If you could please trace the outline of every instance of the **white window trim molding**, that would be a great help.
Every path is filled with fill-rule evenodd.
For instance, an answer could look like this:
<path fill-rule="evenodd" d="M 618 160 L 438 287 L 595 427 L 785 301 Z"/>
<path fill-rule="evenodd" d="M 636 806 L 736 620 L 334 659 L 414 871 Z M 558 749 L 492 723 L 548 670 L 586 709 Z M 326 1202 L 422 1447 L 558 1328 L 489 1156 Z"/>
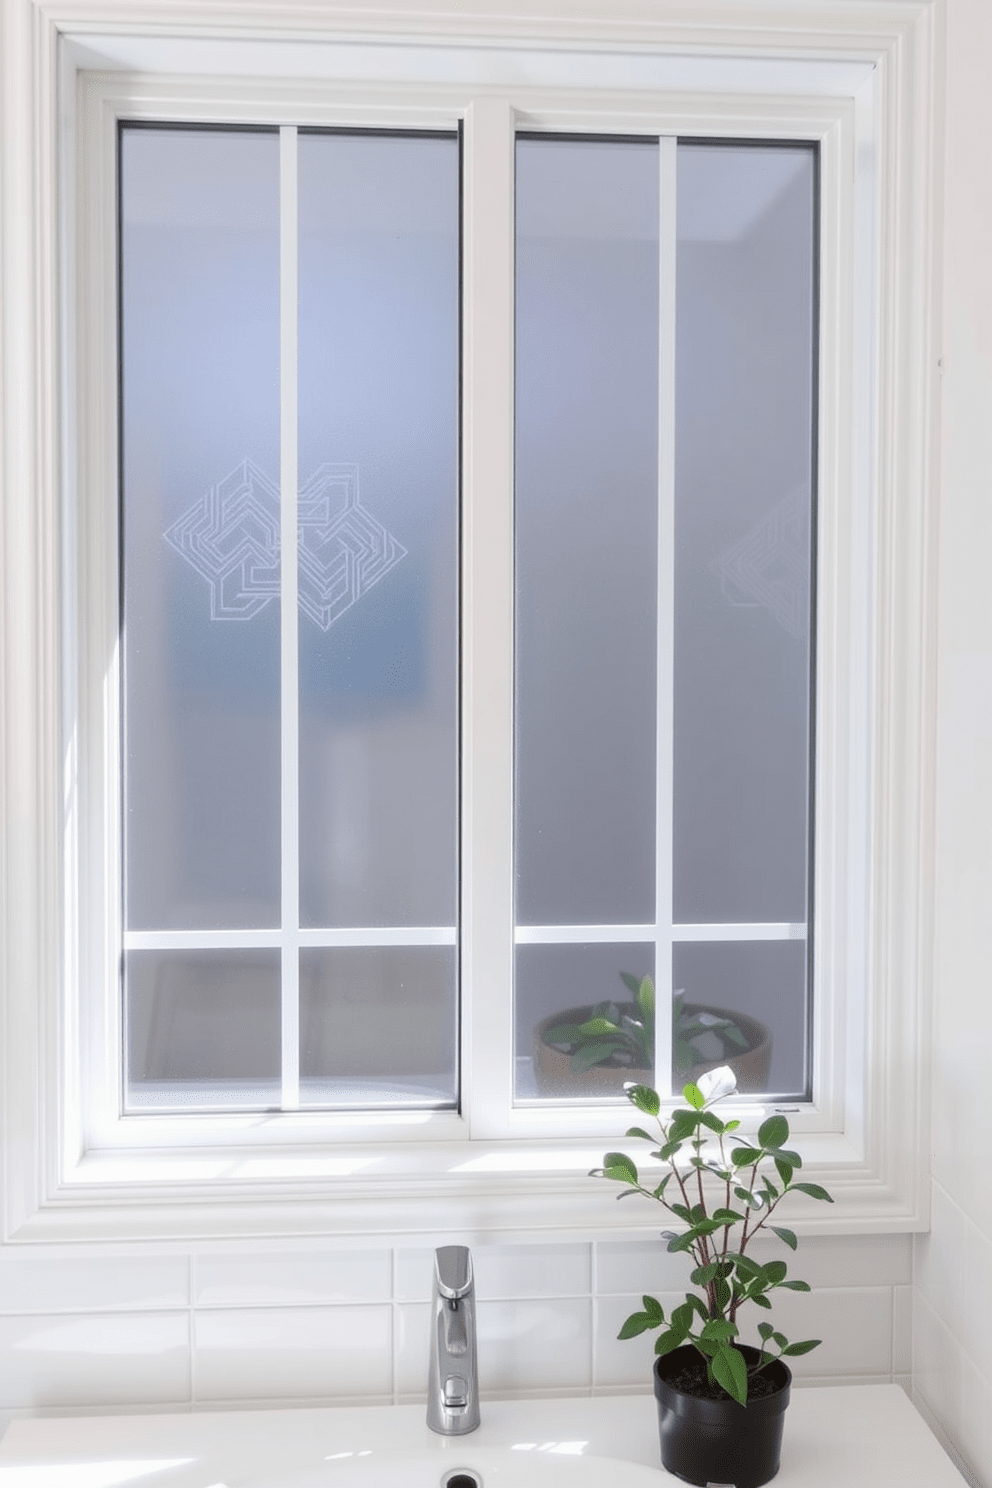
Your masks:
<path fill-rule="evenodd" d="M 314 70 L 318 41 L 335 37 L 361 48 L 418 38 L 438 46 L 591 50 L 691 68 L 693 58 L 749 57 L 773 70 L 778 58 L 872 66 L 873 80 L 852 105 L 873 110 L 878 139 L 874 198 L 860 205 L 876 218 L 877 300 L 853 307 L 875 329 L 878 368 L 861 401 L 874 415 L 845 434 L 837 466 L 873 470 L 874 505 L 861 514 L 863 551 L 874 556 L 878 588 L 862 658 L 872 734 L 844 775 L 866 793 L 871 882 L 850 883 L 835 922 L 850 924 L 845 965 L 833 965 L 827 1046 L 846 1053 L 821 1075 L 822 1088 L 841 1093 L 842 1119 L 803 1136 L 807 1165 L 820 1171 L 837 1202 L 827 1214 L 795 1213 L 796 1228 L 826 1233 L 921 1229 L 927 1225 L 928 1028 L 932 940 L 936 383 L 941 0 L 867 0 L 856 7 L 828 0 L 785 0 L 766 9 L 725 0 L 672 0 L 661 19 L 641 0 L 614 0 L 608 19 L 589 19 L 578 0 L 550 0 L 540 17 L 522 0 L 488 16 L 480 0 L 394 0 L 386 7 L 251 0 L 233 9 L 225 0 L 6 0 L 0 36 L 2 295 L 0 303 L 3 575 L 0 716 L 3 732 L 0 872 L 4 1041 L 3 1238 L 7 1243 L 261 1235 L 607 1235 L 656 1233 L 656 1217 L 619 1205 L 585 1173 L 602 1158 L 602 1141 L 517 1137 L 465 1144 L 454 1125 L 446 1140 L 386 1147 L 345 1132 L 331 1151 L 303 1117 L 294 1143 L 273 1149 L 258 1118 L 251 1148 L 160 1148 L 152 1157 L 122 1150 L 85 1151 L 78 1119 L 78 1011 L 65 993 L 76 871 L 63 843 L 71 770 L 62 733 L 61 677 L 69 671 L 60 626 L 65 533 L 62 452 L 108 437 L 103 428 L 78 427 L 61 348 L 72 336 L 73 242 L 59 211 L 60 110 L 74 110 L 71 57 L 116 65 L 169 48 L 202 74 L 217 68 L 218 47 L 277 50 L 280 74 Z M 507 455 L 468 440 L 467 459 L 485 473 Z M 872 988 L 867 1004 L 844 996 L 868 967 Z M 510 369 L 503 358 L 477 371 L 505 384 Z M 828 747 L 851 755 L 855 747 L 842 730 Z M 824 426 L 842 391 L 826 388 Z M 89 862 L 87 872 L 116 874 L 108 862 Z M 843 273 L 838 243 L 827 245 Z"/>

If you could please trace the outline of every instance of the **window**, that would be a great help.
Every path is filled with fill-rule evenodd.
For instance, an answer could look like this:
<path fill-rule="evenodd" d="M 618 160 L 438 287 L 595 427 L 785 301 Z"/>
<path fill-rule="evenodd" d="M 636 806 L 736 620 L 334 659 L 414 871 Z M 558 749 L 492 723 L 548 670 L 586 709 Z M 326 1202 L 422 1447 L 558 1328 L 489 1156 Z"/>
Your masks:
<path fill-rule="evenodd" d="M 457 884 L 459 136 L 131 125 L 119 135 L 124 925 L 124 1109 L 457 1109 Z M 811 613 L 816 218 L 815 145 L 676 141 L 672 138 L 518 134 L 515 151 L 515 324 L 515 1100 L 620 1098 L 629 1065 L 591 1063 L 541 1040 L 538 1030 L 600 1016 L 651 1041 L 621 977 L 654 981 L 676 1085 L 712 1059 L 748 1053 L 741 1086 L 784 1099 L 808 1099 Z"/>
<path fill-rule="evenodd" d="M 457 708 L 459 139 L 452 134 L 151 127 L 122 123 L 120 140 L 124 883 L 124 1110 L 457 1107 Z"/>
<path fill-rule="evenodd" d="M 652 1032 L 630 988 L 648 976 L 657 990 L 658 1069 L 677 1091 L 698 1068 L 746 1053 L 739 1088 L 793 1101 L 811 1096 L 807 1051 L 810 982 L 811 604 L 816 305 L 816 147 L 805 143 L 527 135 L 516 145 L 516 710 L 515 791 L 517 1096 L 616 1097 L 629 1071 L 587 1061 L 613 1049 L 651 1071 L 654 1051 L 630 1052 Z M 594 1025 L 598 1010 L 608 1036 L 551 1046 L 537 1033 Z"/>
<path fill-rule="evenodd" d="M 578 947 L 597 984 L 623 971 L 634 976 L 652 968 L 662 993 L 740 979 L 743 965 L 753 987 L 779 974 L 803 993 L 789 1073 L 772 1079 L 800 1107 L 792 1119 L 810 1163 L 826 1161 L 842 1179 L 842 1222 L 918 1223 L 918 1155 L 893 1136 L 897 1115 L 917 1112 L 922 945 L 906 929 L 918 925 L 926 870 L 926 384 L 903 371 L 925 345 L 930 301 L 902 291 L 929 283 L 927 179 L 908 119 L 926 117 L 927 26 L 904 18 L 859 37 L 842 59 L 824 39 L 792 39 L 791 53 L 717 58 L 687 22 L 683 47 L 648 42 L 579 47 L 564 16 L 559 47 L 479 39 L 469 17 L 443 47 L 429 42 L 367 48 L 341 35 L 278 54 L 288 82 L 249 76 L 262 54 L 226 50 L 222 38 L 162 50 L 153 38 L 105 36 L 61 51 L 67 128 L 61 149 L 61 296 L 48 284 L 46 306 L 61 305 L 64 361 L 51 325 L 40 315 L 39 386 L 63 418 L 32 426 L 33 448 L 50 452 L 56 428 L 64 479 L 63 522 L 52 520 L 58 486 L 46 475 L 49 520 L 22 541 L 28 559 L 7 601 L 8 621 L 51 612 L 26 589 L 64 560 L 64 598 L 52 614 L 37 685 L 48 702 L 9 724 L 17 761 L 38 760 L 38 911 L 19 927 L 11 900 L 12 946 L 27 946 L 41 996 L 14 1019 L 12 1094 L 28 1084 L 23 1109 L 42 1163 L 8 1184 L 13 1228 L 51 1235 L 94 1223 L 102 1234 L 145 1222 L 132 1212 L 125 1182 L 169 1180 L 185 1217 L 154 1222 L 166 1234 L 222 1198 L 264 1208 L 271 1222 L 290 1229 L 302 1222 L 290 1205 L 274 1222 L 267 1205 L 293 1195 L 352 1205 L 334 1223 L 374 1226 L 379 1187 L 410 1174 L 409 1205 L 430 1193 L 431 1216 L 439 1226 L 503 1195 L 518 1226 L 587 1224 L 598 1200 L 580 1176 L 627 1120 L 622 1105 L 547 1097 L 526 1085 L 533 1026 L 572 985 Z M 166 374 L 153 353 L 128 348 L 139 313 L 125 303 L 122 403 L 116 398 L 116 151 L 197 144 L 197 169 L 212 150 L 248 146 L 269 155 L 269 194 L 286 191 L 291 140 L 301 224 L 308 168 L 304 159 L 348 140 L 457 149 L 461 133 L 461 698 L 457 917 L 411 910 L 334 916 L 299 881 L 286 916 L 287 874 L 252 881 L 238 922 L 225 911 L 197 920 L 178 900 L 216 874 L 203 853 L 173 856 L 188 777 L 141 779 L 151 754 L 140 733 L 166 752 L 153 688 L 169 683 L 168 666 L 142 668 L 142 646 L 173 648 L 170 663 L 184 660 L 207 705 L 211 688 L 202 637 L 186 602 L 171 616 L 140 569 L 139 549 L 150 533 L 202 617 L 219 578 L 190 562 L 197 504 L 239 478 L 271 530 L 270 486 L 297 492 L 290 542 L 280 540 L 281 603 L 294 582 L 299 610 L 305 550 L 296 533 L 309 479 L 324 464 L 338 501 L 367 507 L 397 547 L 410 546 L 377 509 L 348 451 L 304 449 L 306 256 L 301 231 L 299 355 L 286 354 L 286 278 L 276 277 L 280 438 L 272 435 L 272 370 L 258 392 L 264 404 L 237 456 L 168 486 L 177 510 L 142 527 L 126 503 L 171 462 L 193 461 L 193 451 L 135 441 L 141 399 Z M 548 898 L 540 843 L 525 843 L 552 780 L 563 803 L 562 821 L 575 825 L 541 708 L 564 706 L 547 688 L 542 695 L 539 652 L 554 643 L 553 626 L 541 635 L 540 597 L 551 574 L 567 588 L 581 586 L 581 565 L 620 563 L 624 543 L 640 561 L 670 563 L 691 534 L 679 513 L 680 463 L 692 450 L 678 427 L 694 369 L 683 362 L 675 318 L 693 313 L 680 299 L 692 174 L 726 176 L 730 161 L 787 176 L 804 203 L 805 329 L 783 396 L 798 409 L 780 484 L 763 483 L 763 509 L 805 559 L 790 596 L 817 609 L 814 656 L 809 625 L 793 657 L 790 755 L 791 837 L 769 871 L 720 885 L 708 870 L 703 811 L 715 777 L 690 775 L 700 762 L 680 692 L 698 667 L 685 667 L 680 626 L 691 627 L 691 567 L 655 574 L 656 626 L 648 642 L 623 634 L 620 606 L 609 614 L 628 666 L 604 679 L 641 697 L 640 676 L 662 677 L 652 739 L 633 729 L 649 769 L 637 783 L 622 755 L 614 773 L 646 800 L 642 871 L 604 872 L 606 892 L 582 905 L 582 872 L 571 875 L 572 904 Z M 573 560 L 555 563 L 555 545 L 531 541 L 514 580 L 512 506 L 516 479 L 519 534 L 556 520 L 539 506 L 547 457 L 513 404 L 528 376 L 546 385 L 548 422 L 564 416 L 571 364 L 542 379 L 541 358 L 561 356 L 565 282 L 540 290 L 547 222 L 527 225 L 554 199 L 541 186 L 542 170 L 569 182 L 558 205 L 590 226 L 581 196 L 606 155 L 651 173 L 657 194 L 657 246 L 640 240 L 630 262 L 655 253 L 655 502 L 640 532 L 611 530 Z M 359 1121 L 341 1098 L 341 1071 L 310 1062 L 304 1029 L 330 983 L 325 968 L 404 946 L 436 956 L 450 1010 L 457 949 L 464 993 L 456 1044 L 426 1102 L 385 1100 Z M 203 968 L 217 950 L 242 956 L 268 1064 L 170 1064 L 184 978 L 162 968 L 195 964 L 221 1005 L 235 994 Z M 306 712 L 287 704 L 286 655 L 301 689 L 309 675 L 303 624 L 278 634 L 278 705 L 265 724 L 280 767 L 268 772 L 269 805 L 250 828 L 273 837 L 272 776 L 282 793 L 299 791 L 306 766 Z M 746 582 L 729 533 L 708 566 L 694 561 L 742 615 L 750 609 L 788 633 Z M 123 649 L 117 644 L 117 416 L 125 491 Z M 294 843 L 283 839 L 291 818 L 300 848 L 310 831 L 325 845 L 315 814 L 279 811 L 278 863 L 294 862 Z M 286 482 L 286 368 L 296 367 L 299 446 Z M 532 294 L 553 331 L 548 351 L 511 314 Z M 619 405 L 650 392 L 650 374 L 623 368 L 607 391 Z M 697 870 L 682 886 L 667 881 L 658 866 L 687 840 Z M 122 220 L 125 275 L 142 273 L 138 235 Z M 147 716 L 117 689 L 121 672 L 152 692 Z M 723 779 L 725 794 L 742 808 L 756 802 L 755 784 Z M 247 682 L 272 690 L 273 666 L 240 661 Z M 255 619 L 274 655 L 274 605 L 259 603 Z M 229 739 L 215 745 L 245 770 L 255 749 Z M 38 200 L 50 205 L 41 228 L 53 248 L 54 198 L 45 175 Z M 294 729 L 301 746 L 297 781 L 283 766 Z M 123 826 L 135 882 L 121 880 L 118 846 Z M 671 1058 L 669 1021 L 659 1017 L 659 1069 Z M 512 863 L 514 800 L 522 817 L 516 840 L 531 861 Z M 275 1084 L 300 1098 L 269 1115 Z M 118 994 L 122 947 L 129 961 L 125 1015 Z M 120 1050 L 126 1046 L 128 1104 L 121 1114 Z M 745 864 L 765 849 L 740 830 Z M 892 57 L 912 54 L 921 70 L 893 71 Z M 602 610 L 582 616 L 589 634 L 601 633 Z M 151 630 L 142 633 L 142 608 L 160 604 Z M 815 569 L 810 561 L 814 489 L 817 503 Z M 228 169 L 220 192 L 236 191 L 241 175 Z M 451 844 L 451 792 L 440 834 Z M 64 947 L 63 975 L 55 975 L 52 946 Z M 777 873 L 788 892 L 761 897 Z M 631 312 L 610 305 L 603 327 Z M 220 813 L 238 790 L 207 802 Z M 589 750 L 590 768 L 602 769 L 601 746 Z M 521 678 L 513 697 L 515 633 Z"/>

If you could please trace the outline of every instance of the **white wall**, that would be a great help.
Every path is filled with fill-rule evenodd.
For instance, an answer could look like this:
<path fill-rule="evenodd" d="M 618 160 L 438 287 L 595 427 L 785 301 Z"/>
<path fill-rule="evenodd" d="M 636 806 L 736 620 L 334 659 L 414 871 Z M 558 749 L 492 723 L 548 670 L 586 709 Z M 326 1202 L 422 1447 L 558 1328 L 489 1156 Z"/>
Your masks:
<path fill-rule="evenodd" d="M 932 1231 L 915 1243 L 914 1380 L 917 1399 L 941 1425 L 978 1481 L 992 1485 L 992 1177 L 989 1170 L 992 1124 L 987 1071 L 992 1041 L 992 985 L 988 938 L 992 894 L 992 652 L 989 563 L 992 547 L 992 172 L 988 155 L 992 133 L 992 8 L 986 0 L 948 0 L 947 53 L 939 643 L 936 950 L 933 1043 Z"/>
<path fill-rule="evenodd" d="M 345 1252 L 320 1241 L 272 1247 L 248 1243 L 188 1250 L 59 1250 L 41 1255 L 0 1253 L 0 1412 L 23 1414 L 72 1409 L 210 1408 L 244 1402 L 285 1404 L 425 1399 L 432 1252 L 415 1246 Z M 682 1300 L 688 1262 L 666 1254 L 661 1242 L 473 1246 L 479 1302 L 479 1376 L 484 1396 L 651 1390 L 652 1337 L 618 1343 L 617 1328 L 647 1290 Z M 797 1376 L 810 1382 L 898 1381 L 910 1387 L 911 1241 L 906 1235 L 846 1240 L 806 1240 L 789 1270 L 815 1287 L 811 1296 L 788 1294 L 775 1315 L 792 1338 L 821 1337 L 822 1347 L 793 1362 Z"/>

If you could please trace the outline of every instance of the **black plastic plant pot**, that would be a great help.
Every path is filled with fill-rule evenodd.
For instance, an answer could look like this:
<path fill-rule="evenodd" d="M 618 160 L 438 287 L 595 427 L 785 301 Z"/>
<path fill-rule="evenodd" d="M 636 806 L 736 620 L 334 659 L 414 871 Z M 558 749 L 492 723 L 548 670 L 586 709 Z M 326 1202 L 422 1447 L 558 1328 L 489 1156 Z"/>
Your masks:
<path fill-rule="evenodd" d="M 747 1405 L 742 1407 L 728 1395 L 715 1399 L 691 1393 L 692 1375 L 698 1371 L 701 1384 L 705 1386 L 705 1363 L 693 1345 L 685 1345 L 656 1360 L 654 1368 L 654 1387 L 658 1410 L 662 1464 L 666 1470 L 686 1482 L 704 1488 L 709 1484 L 732 1485 L 736 1488 L 760 1488 L 778 1473 L 785 1412 L 790 1396 L 791 1370 L 778 1359 L 763 1369 L 764 1383 L 756 1388 L 751 1377 Z M 738 1346 L 750 1367 L 758 1361 L 758 1350 L 746 1345 Z"/>

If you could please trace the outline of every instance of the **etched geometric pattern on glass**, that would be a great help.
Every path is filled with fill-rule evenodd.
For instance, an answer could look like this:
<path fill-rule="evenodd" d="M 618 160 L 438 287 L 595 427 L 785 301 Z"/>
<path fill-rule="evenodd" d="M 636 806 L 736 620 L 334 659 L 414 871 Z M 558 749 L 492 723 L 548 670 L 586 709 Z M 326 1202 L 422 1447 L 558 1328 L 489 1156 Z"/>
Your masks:
<path fill-rule="evenodd" d="M 279 487 L 255 463 L 246 458 L 185 512 L 164 533 L 165 540 L 209 583 L 211 620 L 249 620 L 279 595 L 280 526 Z M 407 550 L 360 504 L 357 465 L 325 463 L 318 467 L 300 489 L 298 497 L 298 589 L 300 609 L 324 632 L 401 561 Z"/>
<path fill-rule="evenodd" d="M 808 626 L 808 574 L 809 558 L 806 531 L 808 519 L 808 496 L 801 490 L 797 490 L 773 507 L 743 537 L 711 562 L 711 568 L 719 576 L 725 600 L 733 606 L 760 606 L 768 610 L 776 621 L 793 636 L 801 638 L 806 635 Z"/>
<path fill-rule="evenodd" d="M 324 464 L 317 468 L 299 492 L 298 503 L 300 607 L 324 632 L 402 560 L 407 550 L 360 504 L 357 464 Z"/>

